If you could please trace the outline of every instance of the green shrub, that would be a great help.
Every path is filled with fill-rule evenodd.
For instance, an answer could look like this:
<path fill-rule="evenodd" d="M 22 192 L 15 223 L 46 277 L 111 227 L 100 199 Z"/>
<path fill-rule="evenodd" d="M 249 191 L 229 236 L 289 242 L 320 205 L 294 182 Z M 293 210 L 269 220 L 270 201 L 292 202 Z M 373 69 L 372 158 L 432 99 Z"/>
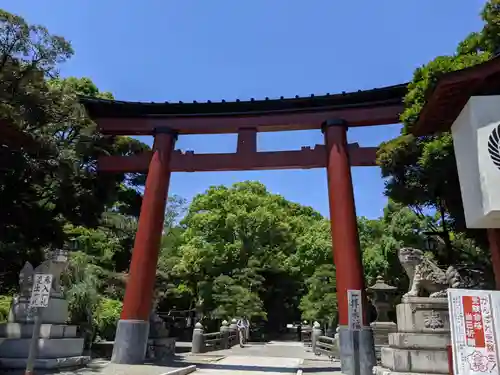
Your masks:
<path fill-rule="evenodd" d="M 115 336 L 116 329 L 118 320 L 119 320 L 122 308 L 122 302 L 120 301 L 107 298 L 102 298 L 99 303 L 94 314 L 96 333 L 101 339 L 109 341 L 113 341 Z"/>
<path fill-rule="evenodd" d="M 7 320 L 12 300 L 12 296 L 0 295 L 0 322 L 4 322 Z"/>

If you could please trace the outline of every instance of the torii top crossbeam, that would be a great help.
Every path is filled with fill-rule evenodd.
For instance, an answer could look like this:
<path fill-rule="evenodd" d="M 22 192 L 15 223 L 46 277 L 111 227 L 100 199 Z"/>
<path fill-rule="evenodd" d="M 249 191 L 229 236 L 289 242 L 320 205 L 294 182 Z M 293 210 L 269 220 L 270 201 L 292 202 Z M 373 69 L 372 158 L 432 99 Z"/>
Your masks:
<path fill-rule="evenodd" d="M 257 152 L 257 132 L 319 129 L 322 123 L 333 118 L 341 119 L 350 127 L 399 123 L 399 115 L 403 108 L 402 99 L 406 91 L 406 84 L 402 84 L 370 90 L 319 96 L 242 101 L 208 103 L 141 103 L 81 97 L 81 101 L 103 134 L 112 135 L 153 135 L 156 129 L 167 127 L 177 134 L 205 134 L 238 133 L 237 152 L 232 154 L 196 154 L 192 152 L 173 151 L 170 169 L 175 172 L 252 170 L 320 168 L 325 167 L 326 159 L 324 145 L 317 145 L 313 148 L 304 147 L 300 150 L 272 152 Z M 107 172 L 146 172 L 152 154 L 148 152 L 140 155 L 126 157 L 114 156 L 101 157 L 99 161 L 99 170 Z M 357 144 L 351 144 L 349 148 L 351 166 L 374 166 L 377 147 L 361 147 Z"/>
<path fill-rule="evenodd" d="M 155 127 L 168 126 L 180 134 L 203 134 L 236 133 L 243 128 L 253 128 L 260 132 L 274 131 L 318 129 L 323 122 L 332 118 L 342 118 L 351 126 L 366 126 L 398 123 L 402 105 L 402 98 L 406 91 L 406 83 L 377 89 L 330 95 L 273 99 L 228 102 L 184 103 L 154 103 L 130 102 L 82 97 L 81 100 L 90 115 L 97 123 L 102 134 L 119 135 L 151 135 Z"/>

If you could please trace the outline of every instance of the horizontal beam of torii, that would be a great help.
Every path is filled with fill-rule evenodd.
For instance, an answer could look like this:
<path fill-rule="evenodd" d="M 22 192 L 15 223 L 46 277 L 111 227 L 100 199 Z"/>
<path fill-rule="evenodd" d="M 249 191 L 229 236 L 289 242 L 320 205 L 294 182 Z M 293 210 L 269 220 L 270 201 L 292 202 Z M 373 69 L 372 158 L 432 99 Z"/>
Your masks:
<path fill-rule="evenodd" d="M 265 170 L 326 168 L 326 150 L 324 145 L 317 145 L 313 148 L 303 146 L 301 150 L 287 151 L 259 152 L 241 149 L 234 153 L 196 154 L 192 151 L 183 152 L 179 150 L 173 151 L 170 166 L 172 172 L 197 172 L 220 171 Z M 138 155 L 126 156 L 104 156 L 99 158 L 98 167 L 100 172 L 123 173 L 147 173 L 151 158 L 152 152 L 146 152 Z M 351 166 L 376 166 L 376 147 L 359 147 L 358 143 L 349 144 L 349 156 Z"/>
<path fill-rule="evenodd" d="M 395 124 L 399 122 L 399 115 L 403 109 L 401 104 L 389 104 L 366 107 L 343 108 L 310 112 L 304 112 L 257 114 L 251 114 L 239 117 L 234 115 L 206 116 L 187 116 L 167 118 L 160 117 L 136 118 L 101 118 L 97 117 L 95 121 L 100 132 L 107 135 L 151 135 L 155 128 L 167 126 L 181 134 L 212 134 L 235 133 L 244 128 L 254 128 L 261 132 L 271 132 L 297 130 L 312 130 L 319 129 L 321 123 L 330 118 L 342 118 L 348 123 L 349 127 L 372 126 L 390 124 Z"/>

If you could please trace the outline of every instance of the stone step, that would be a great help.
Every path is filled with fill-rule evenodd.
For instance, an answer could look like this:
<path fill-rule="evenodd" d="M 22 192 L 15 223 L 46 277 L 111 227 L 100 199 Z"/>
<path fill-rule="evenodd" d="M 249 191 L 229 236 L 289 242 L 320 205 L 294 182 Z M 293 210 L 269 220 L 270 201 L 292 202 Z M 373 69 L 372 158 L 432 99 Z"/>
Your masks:
<path fill-rule="evenodd" d="M 449 370 L 448 365 L 448 354 L 446 349 L 439 350 L 411 349 L 385 348 L 381 348 L 381 358 L 382 366 L 392 371 L 401 372 L 425 373 L 448 374 Z"/>
<path fill-rule="evenodd" d="M 38 340 L 38 358 L 45 359 L 71 357 L 77 357 L 82 355 L 84 344 L 84 338 L 62 338 L 54 339 L 42 338 Z M 0 338 L 0 358 L 27 358 L 31 339 L 29 338 Z"/>
<path fill-rule="evenodd" d="M 388 335 L 389 342 L 389 346 L 394 348 L 409 349 L 431 349 L 444 350 L 451 343 L 451 339 L 449 334 L 436 334 L 414 333 L 392 333 Z"/>
<path fill-rule="evenodd" d="M 42 324 L 40 330 L 40 338 L 76 338 L 77 334 L 77 326 L 50 324 Z M 0 338 L 31 338 L 33 331 L 34 324 L 10 323 L 0 323 Z"/>

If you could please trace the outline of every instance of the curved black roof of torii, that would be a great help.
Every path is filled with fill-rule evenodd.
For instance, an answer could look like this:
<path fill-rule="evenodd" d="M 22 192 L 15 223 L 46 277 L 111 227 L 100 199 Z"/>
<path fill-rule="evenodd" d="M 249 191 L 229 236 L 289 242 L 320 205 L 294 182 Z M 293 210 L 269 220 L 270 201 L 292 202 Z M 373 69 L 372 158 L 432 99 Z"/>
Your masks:
<path fill-rule="evenodd" d="M 329 94 L 318 96 L 287 98 L 255 100 L 254 99 L 243 101 L 238 100 L 227 102 L 223 100 L 219 102 L 195 102 L 187 103 L 179 102 L 175 103 L 163 102 L 136 102 L 102 99 L 84 96 L 80 96 L 80 101 L 86 108 L 90 116 L 95 118 L 128 117 L 175 117 L 179 116 L 242 115 L 263 114 L 276 112 L 311 111 L 341 108 L 364 107 L 402 103 L 403 98 L 407 90 L 407 83 L 396 85 L 347 93 Z"/>

